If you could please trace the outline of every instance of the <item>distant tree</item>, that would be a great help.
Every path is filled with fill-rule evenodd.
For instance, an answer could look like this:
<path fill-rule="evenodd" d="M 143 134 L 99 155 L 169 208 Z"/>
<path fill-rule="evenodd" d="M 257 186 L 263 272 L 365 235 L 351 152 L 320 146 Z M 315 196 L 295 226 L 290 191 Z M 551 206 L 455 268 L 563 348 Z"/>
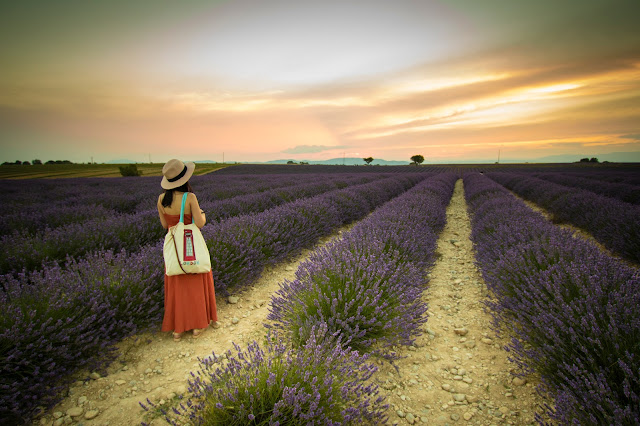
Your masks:
<path fill-rule="evenodd" d="M 17 165 L 22 165 L 22 161 L 18 160 L 17 160 L 13 163 Z"/>
<path fill-rule="evenodd" d="M 120 172 L 122 176 L 141 176 L 142 172 L 138 170 L 136 165 L 134 164 L 127 164 L 129 165 L 119 166 Z"/>
<path fill-rule="evenodd" d="M 310 163 L 302 161 L 298 164 L 303 165 L 307 165 Z"/>
<path fill-rule="evenodd" d="M 24 161 L 23 160 L 22 165 L 30 165 L 32 164 L 28 161 Z"/>
<path fill-rule="evenodd" d="M 364 160 L 368 166 L 374 159 L 373 157 L 366 157 L 368 158 L 363 158 L 363 162 Z"/>
<path fill-rule="evenodd" d="M 589 158 L 583 158 L 578 162 L 589 162 Z"/>
<path fill-rule="evenodd" d="M 32 159 L 32 164 L 35 165 L 42 165 L 42 161 L 38 159 L 34 159 L 33 161 Z"/>
<path fill-rule="evenodd" d="M 590 159 L 589 162 L 594 163 L 599 163 L 599 162 L 598 158 L 594 157 Z"/>
<path fill-rule="evenodd" d="M 292 164 L 290 165 L 296 164 L 298 164 L 294 161 L 290 160 L 285 164 Z"/>
<path fill-rule="evenodd" d="M 423 162 L 424 161 L 424 157 L 421 155 L 415 155 L 409 158 L 414 162 L 411 164 L 415 164 L 417 166 Z"/>

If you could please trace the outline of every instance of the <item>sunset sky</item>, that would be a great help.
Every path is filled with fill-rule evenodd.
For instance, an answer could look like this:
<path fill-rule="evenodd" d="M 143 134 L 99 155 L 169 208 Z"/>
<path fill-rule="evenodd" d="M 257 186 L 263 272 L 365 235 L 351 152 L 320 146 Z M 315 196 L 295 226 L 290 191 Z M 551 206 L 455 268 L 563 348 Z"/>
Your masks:
<path fill-rule="evenodd" d="M 369 157 L 408 161 L 413 154 L 422 154 L 427 162 L 488 161 L 516 159 L 529 160 L 564 154 L 593 157 L 615 152 L 640 153 L 640 0 L 356 0 L 118 1 L 19 1 L 2 3 L 0 12 L 0 161 L 39 159 L 106 162 L 116 159 L 163 162 L 171 158 L 221 161 L 225 161 L 320 160 L 338 157 Z"/>

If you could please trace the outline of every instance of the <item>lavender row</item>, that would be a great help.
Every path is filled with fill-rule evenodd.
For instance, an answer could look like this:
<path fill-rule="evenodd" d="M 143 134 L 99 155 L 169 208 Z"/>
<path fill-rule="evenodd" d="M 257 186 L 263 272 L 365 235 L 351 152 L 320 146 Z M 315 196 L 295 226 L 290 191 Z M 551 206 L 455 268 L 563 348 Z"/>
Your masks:
<path fill-rule="evenodd" d="M 313 197 L 294 201 L 259 214 L 234 217 L 219 223 L 209 224 L 201 229 L 212 256 L 212 268 L 217 291 L 225 292 L 232 288 L 248 284 L 258 277 L 266 265 L 281 261 L 316 242 L 319 237 L 328 234 L 335 228 L 363 217 L 379 205 L 400 194 L 424 179 L 426 175 L 398 175 L 385 179 L 333 191 Z"/>
<path fill-rule="evenodd" d="M 0 243 L 5 249 L 0 255 L 0 273 L 14 273 L 23 269 L 32 270 L 42 267 L 44 262 L 63 261 L 68 257 L 76 258 L 97 250 L 119 250 L 136 251 L 144 245 L 158 241 L 164 236 L 164 230 L 158 226 L 158 214 L 155 207 L 135 214 L 110 214 L 77 223 L 72 223 L 56 228 L 48 227 L 32 236 L 17 232 L 0 237 Z M 202 201 L 202 207 L 206 212 L 210 221 L 223 219 L 242 214 L 262 211 L 295 199 L 313 196 L 336 188 L 374 180 L 383 176 L 347 176 L 337 179 L 330 177 L 315 176 L 312 181 L 286 187 L 277 187 L 271 190 L 232 198 L 215 202 Z M 81 208 L 78 212 L 87 211 Z"/>
<path fill-rule="evenodd" d="M 561 424 L 638 424 L 640 420 L 640 325 L 637 312 L 640 301 L 640 275 L 638 271 L 604 254 L 592 245 L 551 224 L 498 184 L 481 175 L 468 175 L 464 177 L 465 193 L 472 219 L 472 237 L 485 281 L 493 297 L 488 302 L 496 325 L 513 338 L 508 346 L 524 373 L 536 370 L 542 377 L 542 389 L 555 400 L 555 407 L 547 407 L 546 416 Z"/>
<path fill-rule="evenodd" d="M 613 252 L 632 262 L 640 264 L 640 207 L 595 194 L 589 191 L 573 188 L 569 188 L 537 178 L 507 173 L 490 173 L 489 177 L 513 191 L 520 196 L 541 206 L 553 215 L 554 221 L 572 224 L 590 233 L 602 244 Z"/>
<path fill-rule="evenodd" d="M 203 359 L 189 386 L 191 398 L 171 415 L 167 415 L 168 422 L 175 425 L 186 419 L 192 424 L 339 424 L 386 423 L 384 398 L 378 396 L 378 386 L 366 383 L 376 369 L 362 353 L 371 351 L 371 346 L 381 344 L 380 354 L 395 358 L 388 350 L 393 344 L 411 344 L 425 318 L 426 305 L 419 299 L 424 281 L 424 269 L 433 261 L 437 231 L 444 227 L 446 202 L 450 199 L 456 178 L 452 175 L 439 175 L 423 182 L 377 209 L 365 220 L 359 223 L 339 241 L 313 253 L 299 268 L 294 283 L 285 283 L 272 299 L 269 319 L 274 321 L 263 349 L 255 342 L 244 351 L 236 345 L 235 350 Z M 153 403 L 140 404 L 146 409 Z"/>
<path fill-rule="evenodd" d="M 123 338 L 160 323 L 163 300 L 163 275 L 162 240 L 145 246 L 135 253 L 103 251 L 79 260 L 69 259 L 64 268 L 56 266 L 33 272 L 0 276 L 0 325 L 0 418 L 21 422 L 33 417 L 39 406 L 49 408 L 59 400 L 72 375 L 83 369 L 98 369 L 114 356 L 113 345 Z M 240 288 L 259 276 L 265 265 L 276 262 L 309 245 L 341 224 L 360 218 L 377 206 L 410 188 L 425 177 L 416 175 L 406 176 L 399 175 L 391 178 L 338 190 L 274 208 L 262 213 L 242 216 L 204 226 L 203 231 L 209 242 L 217 291 L 223 295 L 229 288 Z"/>
<path fill-rule="evenodd" d="M 533 175 L 536 177 L 542 179 L 568 187 L 584 189 L 603 196 L 613 198 L 632 204 L 640 204 L 640 186 L 636 185 L 631 185 L 623 183 L 615 183 L 585 178 L 584 176 L 567 173 L 544 173 Z"/>
<path fill-rule="evenodd" d="M 95 178 L 48 180 L 40 179 L 26 180 L 17 188 L 14 181 L 0 181 L 0 187 L 5 195 L 0 211 L 0 236 L 13 233 L 32 234 L 45 229 L 88 220 L 154 209 L 159 191 L 159 177 L 151 178 Z M 234 197 L 314 182 L 319 179 L 334 182 L 337 186 L 348 180 L 354 180 L 354 175 L 331 176 L 327 175 L 321 176 L 305 175 L 301 176 L 283 175 L 255 176 L 221 176 L 213 174 L 202 176 L 193 176 L 192 183 L 199 195 L 201 203 L 209 203 Z M 375 175 L 369 174 L 360 177 L 373 179 Z"/>
<path fill-rule="evenodd" d="M 268 333 L 262 348 L 255 341 L 244 350 L 235 344 L 235 354 L 230 350 L 219 356 L 215 354 L 200 360 L 199 370 L 191 374 L 193 378 L 189 380 L 190 397 L 169 413 L 160 409 L 168 423 L 175 426 L 186 424 L 199 425 L 335 425 L 369 425 L 386 424 L 387 420 L 385 413 L 388 407 L 379 393 L 378 386 L 370 381 L 371 376 L 377 371 L 377 367 L 368 361 L 368 356 L 342 346 L 328 330 L 326 323 L 312 328 L 309 339 L 300 347 L 294 348 L 277 334 Z M 147 411 L 156 405 L 147 399 L 139 404 Z"/>
<path fill-rule="evenodd" d="M 391 359 L 397 356 L 391 349 L 394 345 L 409 345 L 420 332 L 419 328 L 426 320 L 427 305 L 420 298 L 425 285 L 425 270 L 434 260 L 437 236 L 446 222 L 445 210 L 453 192 L 456 176 L 452 174 L 441 174 L 424 181 L 406 193 L 379 208 L 365 220 L 360 222 L 339 240 L 313 252 L 297 271 L 295 281 L 285 281 L 272 298 L 269 319 L 274 323 L 267 325 L 285 335 L 298 347 L 308 339 L 312 329 L 322 323 L 326 323 L 331 334 L 340 337 L 342 343 L 361 352 L 374 352 L 378 355 Z"/>

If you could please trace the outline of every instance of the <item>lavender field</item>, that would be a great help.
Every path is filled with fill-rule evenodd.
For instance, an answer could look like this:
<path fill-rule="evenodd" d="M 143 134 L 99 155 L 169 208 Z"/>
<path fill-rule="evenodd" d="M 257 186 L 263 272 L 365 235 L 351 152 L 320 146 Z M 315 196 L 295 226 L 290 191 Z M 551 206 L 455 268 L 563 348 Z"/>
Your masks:
<path fill-rule="evenodd" d="M 490 293 L 485 301 L 494 316 L 494 327 L 511 340 L 508 349 L 521 373 L 541 376 L 540 390 L 548 397 L 548 407 L 539 407 L 540 418 L 564 424 L 635 424 L 640 422 L 640 324 L 637 308 L 640 304 L 640 212 L 637 198 L 640 170 L 631 166 L 596 170 L 566 166 L 555 167 L 493 166 L 433 167 L 269 167 L 237 166 L 192 179 L 192 184 L 209 221 L 202 231 L 210 250 L 217 297 L 222 298 L 250 289 L 266 268 L 289 260 L 347 223 L 355 226 L 333 243 L 311 253 L 291 279 L 270 297 L 266 339 L 225 354 L 223 364 L 218 351 L 205 360 L 189 386 L 192 404 L 170 417 L 169 422 L 259 424 L 315 421 L 319 424 L 382 424 L 388 422 L 384 394 L 372 381 L 377 371 L 374 360 L 393 361 L 423 333 L 430 309 L 421 297 L 428 285 L 427 274 L 437 260 L 436 241 L 446 222 L 444 213 L 458 178 L 463 178 L 477 262 Z M 119 355 L 117 344 L 128 337 L 159 329 L 163 307 L 162 230 L 155 207 L 160 179 L 142 178 L 83 178 L 50 180 L 0 181 L 5 196 L 0 209 L 0 313 L 0 419 L 7 424 L 29 423 L 57 405 L 74 381 L 87 379 L 90 371 L 104 372 Z M 562 230 L 563 223 L 583 229 L 611 251 L 612 256 Z M 531 201 L 552 215 L 553 223 L 535 213 L 514 195 Z M 220 385 L 233 379 L 234 392 Z"/>

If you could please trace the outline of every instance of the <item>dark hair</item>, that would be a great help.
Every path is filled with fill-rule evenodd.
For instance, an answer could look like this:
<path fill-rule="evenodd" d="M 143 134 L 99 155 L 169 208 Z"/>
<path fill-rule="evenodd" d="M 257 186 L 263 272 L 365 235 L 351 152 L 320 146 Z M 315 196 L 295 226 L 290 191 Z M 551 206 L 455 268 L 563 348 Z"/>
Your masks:
<path fill-rule="evenodd" d="M 186 183 L 179 187 L 171 189 L 164 190 L 164 195 L 162 201 L 162 207 L 168 207 L 172 204 L 173 200 L 173 196 L 175 191 L 184 192 L 194 192 L 189 182 Z"/>

